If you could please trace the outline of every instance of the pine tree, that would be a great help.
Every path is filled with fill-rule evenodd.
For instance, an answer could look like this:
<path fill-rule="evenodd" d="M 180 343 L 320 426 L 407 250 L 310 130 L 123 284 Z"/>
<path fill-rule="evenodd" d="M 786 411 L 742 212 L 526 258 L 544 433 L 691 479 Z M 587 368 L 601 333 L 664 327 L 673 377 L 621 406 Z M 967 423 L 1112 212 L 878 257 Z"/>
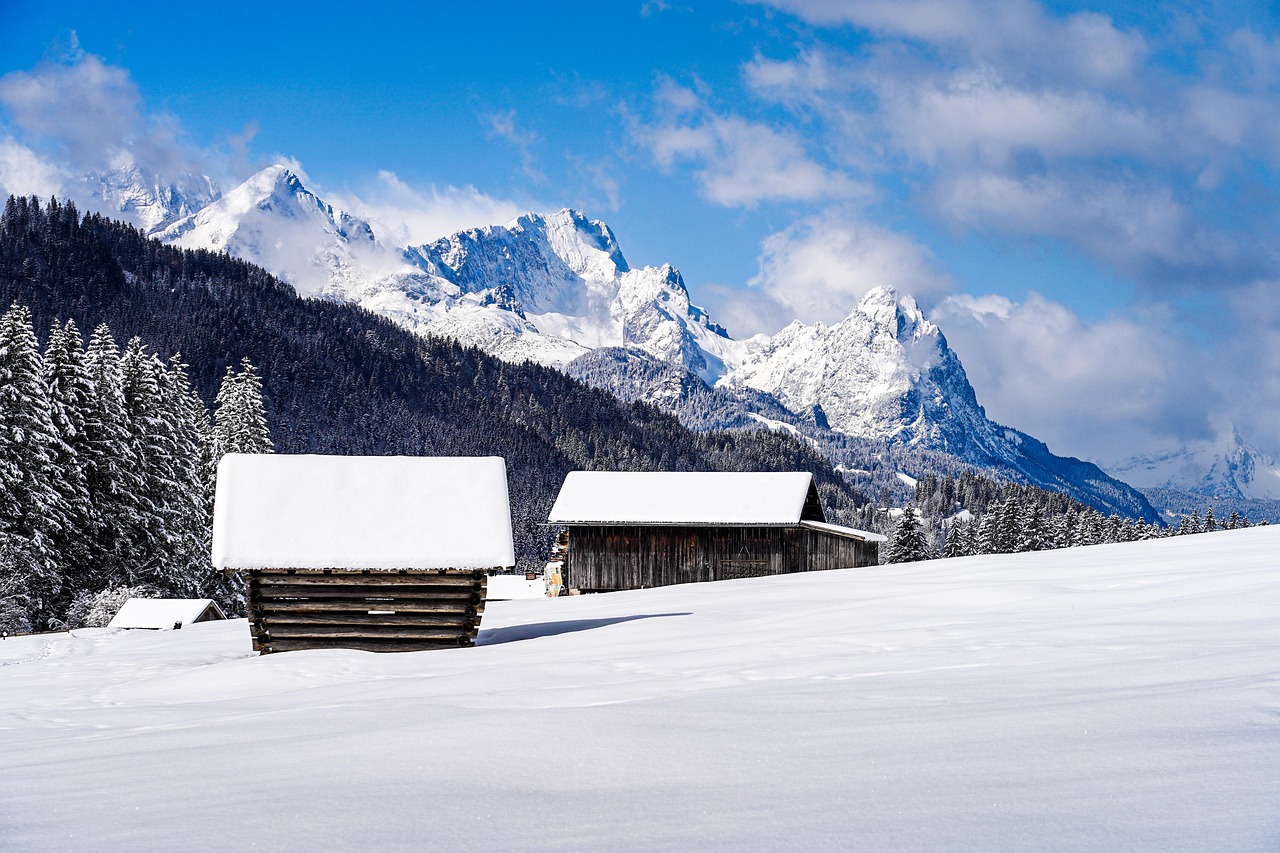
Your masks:
<path fill-rule="evenodd" d="M 1213 532 L 1219 529 L 1219 527 L 1211 506 L 1206 511 L 1202 526 L 1202 532 Z"/>
<path fill-rule="evenodd" d="M 90 588 L 95 546 L 96 511 L 90 493 L 86 466 L 87 448 L 86 419 L 95 392 L 86 368 L 83 343 L 74 322 L 68 321 L 64 328 L 54 324 L 46 345 L 43 361 L 43 378 L 49 397 L 51 423 L 59 440 L 54 446 L 54 464 L 59 473 L 54 483 L 66 506 L 67 524 L 57 538 L 55 545 L 59 554 L 64 585 L 57 612 L 64 613 L 73 597 Z"/>
<path fill-rule="evenodd" d="M 61 477 L 55 460 L 70 452 L 58 438 L 50 414 L 48 393 L 41 375 L 41 363 L 28 309 L 14 305 L 0 319 L 0 533 L 5 534 L 4 549 L 9 563 L 1 568 L 4 585 L 14 589 L 14 596 L 26 602 L 26 612 L 32 624 L 41 628 L 55 615 L 56 597 L 61 587 L 60 560 L 56 543 L 69 526 L 67 505 L 54 485 Z"/>
<path fill-rule="evenodd" d="M 919 523 L 918 512 L 912 504 L 904 510 L 898 521 L 891 538 L 889 552 L 886 562 L 891 563 L 911 562 L 929 559 L 926 540 Z"/>
<path fill-rule="evenodd" d="M 943 556 L 949 558 L 967 556 L 966 542 L 967 538 L 966 532 L 969 526 L 959 521 L 954 521 L 947 531 Z"/>
<path fill-rule="evenodd" d="M 241 361 L 239 374 L 229 367 L 217 395 L 214 419 L 214 441 L 215 455 L 219 458 L 226 453 L 264 453 L 272 451 L 272 444 L 267 427 L 261 381 L 247 357 Z"/>
<path fill-rule="evenodd" d="M 129 523 L 135 513 L 136 495 L 142 490 L 139 469 L 129 431 L 129 422 L 125 407 L 119 350 L 108 327 L 100 324 L 95 330 L 86 349 L 85 363 L 94 391 L 85 421 L 86 441 L 85 468 L 91 495 L 97 510 L 94 534 L 95 552 L 88 591 L 97 591 L 126 584 L 130 576 L 129 562 L 134 551 L 131 535 L 136 526 Z"/>

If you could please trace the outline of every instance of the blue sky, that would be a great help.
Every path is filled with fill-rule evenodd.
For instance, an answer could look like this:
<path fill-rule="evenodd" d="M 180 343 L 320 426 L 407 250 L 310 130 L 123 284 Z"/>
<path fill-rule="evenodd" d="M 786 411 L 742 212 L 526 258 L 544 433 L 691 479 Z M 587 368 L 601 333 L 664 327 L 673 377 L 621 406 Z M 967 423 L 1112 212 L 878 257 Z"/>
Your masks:
<path fill-rule="evenodd" d="M 1254 443 L 1280 450 L 1280 316 L 1276 189 L 1280 154 L 1280 28 L 1273 4 L 1106 4 L 957 0 L 776 0 L 746 3 L 332 4 L 187 6 L 10 2 L 0 12 L 0 186 L 13 192 L 56 190 L 60 176 L 132 158 L 160 171 L 192 167 L 229 185 L 277 159 L 297 163 L 320 195 L 354 209 L 405 239 L 423 241 L 455 228 L 505 220 L 521 210 L 576 207 L 611 224 L 632 264 L 672 263 L 682 270 L 693 296 L 737 335 L 774 331 L 789 320 L 838 322 L 870 286 L 884 283 L 917 296 L 957 349 L 990 415 L 1044 438 L 1058 451 L 1103 459 L 1209 437 L 1235 423 Z"/>

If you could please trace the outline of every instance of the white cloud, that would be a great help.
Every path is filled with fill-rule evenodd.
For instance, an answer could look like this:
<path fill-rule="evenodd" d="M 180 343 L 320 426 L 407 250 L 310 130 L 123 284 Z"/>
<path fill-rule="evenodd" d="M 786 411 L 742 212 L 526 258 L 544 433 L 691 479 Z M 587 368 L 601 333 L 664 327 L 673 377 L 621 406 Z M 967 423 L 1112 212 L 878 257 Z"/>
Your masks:
<path fill-rule="evenodd" d="M 508 222 L 530 209 L 515 202 L 486 195 L 472 186 L 442 188 L 431 186 L 421 189 L 411 187 L 391 171 L 379 171 L 376 183 L 353 193 L 332 195 L 333 204 L 371 222 L 376 232 L 395 245 L 420 245 L 467 228 Z"/>
<path fill-rule="evenodd" d="M 1161 159 L 1170 142 L 1166 126 L 1140 109 L 1113 102 L 1097 91 L 1058 91 L 1011 86 L 993 69 L 981 67 L 905 85 L 888 77 L 878 83 L 883 122 L 899 147 L 929 164 L 978 164 L 997 169 L 1019 166 L 1015 158 L 1028 151 L 1048 161 L 1070 158 L 1127 155 Z"/>
<path fill-rule="evenodd" d="M 900 292 L 913 295 L 926 305 L 953 289 L 953 281 L 934 266 L 928 249 L 909 237 L 835 209 L 831 209 L 803 219 L 763 239 L 757 275 L 748 283 L 756 304 L 752 306 L 755 323 L 736 326 L 747 333 L 772 332 L 791 320 L 835 322 L 846 317 L 864 294 L 876 286 L 892 286 Z"/>
<path fill-rule="evenodd" d="M 1064 241 L 1119 272 L 1160 292 L 1172 285 L 1204 286 L 1247 279 L 1274 262 L 1271 246 L 1255 242 L 1253 234 L 1230 234 L 1202 220 L 1174 194 L 1174 190 L 1158 181 L 1141 181 L 1131 176 L 1015 176 L 980 172 L 955 175 L 939 181 L 930 193 L 935 209 L 952 221 L 980 233 L 1056 239 Z"/>
<path fill-rule="evenodd" d="M 824 166 L 809 155 L 799 134 L 731 114 L 720 114 L 709 108 L 693 90 L 662 81 L 655 96 L 656 105 L 663 114 L 656 123 L 634 127 L 635 138 L 648 149 L 658 165 L 667 169 L 682 163 L 690 163 L 706 199 L 721 205 L 751 207 L 768 200 L 812 201 L 865 197 L 869 191 L 866 185 L 840 171 Z"/>
<path fill-rule="evenodd" d="M 1087 11 L 1062 17 L 1048 14 L 1040 4 L 1029 0 L 864 0 L 854 3 L 841 0 L 760 0 L 820 26 L 845 25 L 865 29 L 882 37 L 899 38 L 953 51 L 957 57 L 981 64 L 1015 64 L 1027 71 L 1103 83 L 1125 84 L 1148 54 L 1148 46 L 1140 33 L 1119 30 L 1108 16 Z"/>
<path fill-rule="evenodd" d="M 1054 452 L 1116 462 L 1142 451 L 1212 435 L 1207 413 L 1219 410 L 1224 403 L 1209 383 L 1212 374 L 1191 342 L 1176 335 L 1158 318 L 1110 318 L 1088 323 L 1064 306 L 1034 293 L 1020 303 L 1001 296 L 954 295 L 943 300 L 931 314 L 961 359 L 989 416 L 1044 440 Z"/>
<path fill-rule="evenodd" d="M 43 199 L 62 194 L 68 177 L 60 168 L 10 137 L 0 137 L 0 195 L 35 195 Z"/>
<path fill-rule="evenodd" d="M 150 173 L 174 176 L 194 172 L 198 168 L 177 120 L 168 114 L 146 112 L 137 87 L 125 69 L 106 64 L 101 58 L 75 50 L 67 61 L 44 60 L 30 71 L 14 71 L 0 78 L 0 102 L 9 118 L 10 126 L 75 172 L 100 172 L 134 163 Z"/>
<path fill-rule="evenodd" d="M 513 110 L 494 112 L 481 117 L 481 122 L 492 137 L 504 139 L 516 147 L 521 159 L 521 167 L 526 176 L 538 182 L 544 182 L 547 178 L 536 166 L 532 147 L 540 140 L 538 134 L 521 126 L 518 121 L 517 112 Z"/>

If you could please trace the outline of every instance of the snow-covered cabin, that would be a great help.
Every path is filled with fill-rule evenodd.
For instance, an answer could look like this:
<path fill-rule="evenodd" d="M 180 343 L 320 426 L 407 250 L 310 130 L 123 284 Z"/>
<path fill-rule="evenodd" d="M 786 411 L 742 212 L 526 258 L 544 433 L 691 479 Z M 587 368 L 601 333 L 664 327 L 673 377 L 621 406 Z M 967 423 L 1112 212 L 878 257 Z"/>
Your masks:
<path fill-rule="evenodd" d="M 109 623 L 108 627 L 136 629 L 171 629 L 208 621 L 225 620 L 226 616 L 216 602 L 209 598 L 193 599 L 151 599 L 134 597 L 127 600 Z"/>
<path fill-rule="evenodd" d="M 351 457 L 314 455 L 228 454 L 219 463 L 215 503 L 212 560 L 216 568 L 247 573 L 248 605 L 256 649 L 264 653 L 294 649 L 337 647 L 395 651 L 473 645 L 483 610 L 487 572 L 511 568 L 515 563 L 505 462 L 499 457 Z"/>
<path fill-rule="evenodd" d="M 567 526 L 569 532 L 564 571 L 566 587 L 583 591 L 601 591 L 873 565 L 878 562 L 879 535 L 828 523 L 812 475 L 807 472 L 754 473 L 600 472 L 575 471 L 568 474 L 549 517 L 549 523 Z"/>

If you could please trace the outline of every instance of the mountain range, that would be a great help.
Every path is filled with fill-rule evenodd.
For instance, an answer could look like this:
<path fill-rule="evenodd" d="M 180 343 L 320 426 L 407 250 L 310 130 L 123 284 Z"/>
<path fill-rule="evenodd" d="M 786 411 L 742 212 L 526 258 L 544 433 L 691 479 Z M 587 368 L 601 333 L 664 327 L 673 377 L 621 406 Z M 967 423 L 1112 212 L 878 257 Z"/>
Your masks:
<path fill-rule="evenodd" d="M 609 226 L 573 210 L 526 214 L 507 224 L 468 229 L 423 245 L 399 247 L 382 240 L 369 223 L 331 206 L 308 189 L 297 172 L 279 164 L 263 170 L 223 195 L 209 182 L 126 181 L 130 190 L 102 197 L 127 199 L 147 233 L 175 246 L 227 252 L 275 273 L 305 296 L 356 304 L 417 333 L 453 338 L 511 362 L 526 361 L 556 367 L 629 400 L 643 399 L 669 409 L 696 429 L 762 425 L 803 435 L 836 462 L 864 465 L 868 447 L 883 447 L 885 452 L 923 450 L 1069 495 L 1106 511 L 1152 520 L 1159 515 L 1142 494 L 1089 462 L 1053 455 L 1041 441 L 988 419 L 957 356 L 911 296 L 875 287 L 837 324 L 794 322 L 773 335 L 736 340 L 692 301 L 679 271 L 671 265 L 631 268 Z M 1235 466 L 1235 483 L 1248 480 L 1259 467 Z M 856 461 L 840 458 L 851 440 L 862 449 Z M 1140 469 L 1119 465 L 1109 469 L 1120 477 Z M 1194 462 L 1213 465 L 1202 453 Z"/>

